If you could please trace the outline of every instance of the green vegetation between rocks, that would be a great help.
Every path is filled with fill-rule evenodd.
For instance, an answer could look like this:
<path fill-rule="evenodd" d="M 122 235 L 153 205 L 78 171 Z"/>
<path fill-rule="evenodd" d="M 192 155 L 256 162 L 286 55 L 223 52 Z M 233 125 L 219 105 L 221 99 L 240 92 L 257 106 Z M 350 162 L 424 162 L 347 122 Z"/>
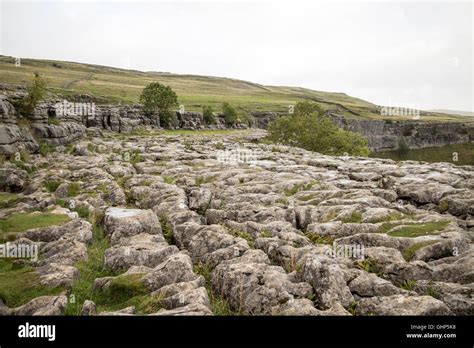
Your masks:
<path fill-rule="evenodd" d="M 95 224 L 93 228 L 93 236 L 92 241 L 88 246 L 88 257 L 87 261 L 82 261 L 75 264 L 80 273 L 79 277 L 74 283 L 69 293 L 69 300 L 65 312 L 66 315 L 79 315 L 82 307 L 85 300 L 91 300 L 96 304 L 98 312 L 107 311 L 116 311 L 131 306 L 135 306 L 136 314 L 151 314 L 156 312 L 162 308 L 161 303 L 161 297 L 149 294 L 149 291 L 141 281 L 142 274 L 124 275 L 121 276 L 104 266 L 104 255 L 110 244 L 104 233 L 102 228 Z M 95 278 L 108 277 L 115 277 L 105 291 L 93 291 L 93 285 Z"/>
<path fill-rule="evenodd" d="M 56 151 L 56 147 L 54 145 L 50 145 L 45 143 L 43 143 L 39 145 L 39 153 L 44 157 L 45 157 L 50 154 L 55 152 Z"/>
<path fill-rule="evenodd" d="M 53 193 L 54 193 L 61 183 L 59 181 L 53 180 L 47 180 L 43 182 L 43 185 L 48 192 Z"/>
<path fill-rule="evenodd" d="M 383 273 L 381 267 L 373 260 L 369 258 L 365 258 L 364 260 L 358 261 L 356 263 L 356 267 L 365 271 L 369 273 L 373 273 L 380 277 L 381 275 L 382 277 Z"/>
<path fill-rule="evenodd" d="M 63 288 L 52 288 L 48 286 L 39 285 L 39 277 L 31 266 L 16 264 L 13 259 L 0 259 L 0 300 L 3 300 L 6 305 L 11 308 L 20 306 L 37 297 L 49 295 L 56 295 L 63 291 Z"/>
<path fill-rule="evenodd" d="M 67 215 L 59 214 L 55 214 L 47 212 L 36 212 L 28 213 L 23 212 L 19 213 L 13 213 L 2 219 L 0 219 L 0 239 L 3 234 L 10 233 L 16 233 L 25 231 L 30 229 L 47 227 L 64 223 L 70 221 L 70 219 Z"/>
<path fill-rule="evenodd" d="M 11 193 L 1 192 L 0 193 L 0 209 L 4 209 L 12 207 L 21 200 L 21 197 L 19 195 Z"/>
<path fill-rule="evenodd" d="M 362 221 L 362 215 L 361 213 L 357 211 L 353 211 L 350 216 L 342 219 L 341 221 L 344 223 L 361 223 Z"/>
<path fill-rule="evenodd" d="M 301 191 L 307 191 L 311 189 L 317 182 L 316 181 L 312 181 L 306 184 L 301 183 L 295 184 L 290 188 L 288 189 L 284 189 L 284 193 L 286 197 L 292 196 L 297 193 Z"/>
<path fill-rule="evenodd" d="M 417 280 L 408 279 L 403 282 L 400 287 L 408 291 L 412 291 L 415 287 L 417 282 L 415 281 Z"/>
<path fill-rule="evenodd" d="M 236 316 L 241 314 L 240 312 L 232 309 L 229 304 L 225 299 L 214 292 L 212 288 L 212 269 L 209 265 L 199 264 L 193 268 L 194 273 L 201 275 L 205 278 L 205 286 L 209 297 L 211 309 L 214 315 L 219 316 Z"/>
<path fill-rule="evenodd" d="M 228 229 L 229 232 L 232 236 L 244 239 L 248 242 L 249 247 L 252 248 L 254 247 L 254 241 L 252 237 L 248 232 L 232 229 Z"/>
<path fill-rule="evenodd" d="M 67 196 L 70 197 L 74 197 L 78 195 L 81 189 L 81 187 L 79 183 L 73 182 L 71 183 L 69 183 L 67 189 Z"/>
<path fill-rule="evenodd" d="M 309 232 L 305 233 L 305 234 L 313 244 L 331 244 L 334 242 L 334 238 L 329 236 L 322 236 L 318 234 Z"/>
<path fill-rule="evenodd" d="M 437 240 L 433 241 L 427 241 L 416 243 L 406 248 L 401 252 L 403 256 L 406 261 L 410 261 L 415 253 L 422 248 L 434 244 L 438 242 Z"/>
<path fill-rule="evenodd" d="M 218 176 L 219 175 L 213 175 L 211 176 L 197 176 L 195 179 L 195 184 L 196 186 L 200 186 L 204 184 L 210 183 L 216 180 Z"/>
<path fill-rule="evenodd" d="M 173 235 L 173 231 L 171 227 L 168 223 L 166 218 L 162 216 L 160 219 L 159 219 L 163 235 L 168 244 L 172 245 L 174 241 Z"/>
<path fill-rule="evenodd" d="M 451 222 L 447 220 L 436 221 L 423 223 L 409 223 L 411 222 L 403 223 L 394 223 L 390 222 L 382 224 L 379 230 L 380 233 L 386 233 L 391 236 L 396 237 L 415 237 L 427 235 L 436 234 L 447 228 L 445 227 Z"/>
<path fill-rule="evenodd" d="M 114 275 L 112 271 L 106 269 L 103 265 L 103 259 L 105 251 L 109 247 L 109 243 L 102 229 L 96 225 L 93 228 L 92 240 L 87 249 L 88 257 L 87 261 L 82 261 L 75 264 L 75 267 L 79 270 L 80 274 L 79 278 L 75 281 L 69 295 L 74 295 L 74 302 L 69 301 L 65 313 L 69 315 L 79 315 L 84 301 L 92 298 L 92 285 L 95 279 L 101 277 L 110 276 Z"/>

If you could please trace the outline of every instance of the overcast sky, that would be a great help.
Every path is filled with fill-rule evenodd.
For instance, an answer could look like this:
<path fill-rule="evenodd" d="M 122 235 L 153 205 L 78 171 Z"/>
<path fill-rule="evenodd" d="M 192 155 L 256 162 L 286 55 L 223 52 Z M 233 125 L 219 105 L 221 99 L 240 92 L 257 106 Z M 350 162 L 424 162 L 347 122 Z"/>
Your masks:
<path fill-rule="evenodd" d="M 299 86 L 324 91 L 342 92 L 382 105 L 399 105 L 426 109 L 443 108 L 473 111 L 473 2 L 381 2 L 289 1 L 205 2 L 67 2 L 31 2 L 0 0 L 1 54 L 21 57 L 65 60 L 135 69 L 231 77 L 269 85 Z"/>

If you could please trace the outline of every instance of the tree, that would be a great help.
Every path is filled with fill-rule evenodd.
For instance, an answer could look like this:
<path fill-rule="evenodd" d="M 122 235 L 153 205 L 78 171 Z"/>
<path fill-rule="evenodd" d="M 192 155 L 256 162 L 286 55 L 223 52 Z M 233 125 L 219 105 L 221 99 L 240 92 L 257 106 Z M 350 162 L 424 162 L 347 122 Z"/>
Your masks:
<path fill-rule="evenodd" d="M 213 113 L 214 110 L 213 110 L 212 106 L 203 106 L 203 119 L 205 124 L 215 124 L 216 122 L 216 120 Z"/>
<path fill-rule="evenodd" d="M 234 125 L 237 121 L 237 113 L 235 110 L 229 103 L 225 102 L 223 104 L 223 112 L 226 124 L 229 125 Z"/>
<path fill-rule="evenodd" d="M 328 155 L 342 155 L 346 154 L 351 155 L 367 156 L 370 152 L 368 148 L 368 141 L 360 134 L 348 131 L 338 128 L 324 112 L 319 105 L 313 103 L 303 102 L 296 105 L 294 109 L 294 113 L 280 118 L 270 123 L 268 130 L 269 132 L 269 139 L 275 142 L 298 147 Z"/>
<path fill-rule="evenodd" d="M 21 108 L 21 113 L 27 116 L 31 114 L 34 110 L 39 101 L 43 99 L 46 94 L 46 83 L 39 73 L 35 73 L 34 78 L 31 84 L 27 88 L 27 93 L 28 93 L 27 97 L 23 99 L 20 106 Z"/>
<path fill-rule="evenodd" d="M 164 126 L 170 126 L 176 122 L 176 116 L 170 109 L 174 106 L 178 105 L 178 101 L 176 93 L 168 86 L 163 85 L 157 82 L 149 83 L 144 89 L 140 97 L 140 102 L 143 103 L 144 110 L 146 114 L 160 113 L 160 123 Z"/>

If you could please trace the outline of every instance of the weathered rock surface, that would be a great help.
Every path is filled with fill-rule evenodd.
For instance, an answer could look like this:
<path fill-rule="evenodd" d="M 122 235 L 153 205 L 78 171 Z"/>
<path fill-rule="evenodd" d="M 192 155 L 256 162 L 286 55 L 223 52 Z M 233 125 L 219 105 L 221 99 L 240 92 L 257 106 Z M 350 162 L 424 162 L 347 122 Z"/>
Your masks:
<path fill-rule="evenodd" d="M 67 214 L 72 220 L 56 226 L 33 229 L 8 235 L 16 241 L 38 245 L 41 257 L 35 262 L 28 262 L 43 285 L 69 290 L 83 274 L 83 262 L 100 262 L 98 275 L 91 282 L 94 298 L 78 305 L 77 315 L 208 315 L 221 313 L 216 303 L 223 304 L 227 313 L 257 315 L 472 315 L 474 268 L 472 203 L 473 199 L 474 167 L 439 163 L 396 162 L 380 159 L 325 156 L 292 147 L 263 145 L 255 141 L 265 132 L 253 130 L 205 136 L 156 135 L 152 137 L 125 135 L 119 141 L 109 132 L 77 143 L 70 151 L 58 151 L 45 157 L 34 154 L 22 169 L 9 161 L 2 165 L 1 190 L 22 193 L 22 198 L 1 211 L 2 219 L 13 212 L 46 211 Z M 18 308 L 0 307 L 0 313 L 63 313 L 62 298 L 37 299 Z M 116 291 L 133 294 L 136 305 L 124 301 L 122 306 L 107 307 L 107 300 Z M 230 160 L 216 149 L 232 154 Z M 37 170 L 28 172 L 28 165 L 34 164 Z M 52 181 L 57 183 L 51 190 L 46 188 Z M 199 122 L 190 117 L 181 122 Z M 87 216 L 94 225 L 79 216 Z M 250 152 L 253 161 L 245 160 Z M 103 229 L 103 240 L 97 239 Z M 94 253 L 101 249 L 100 258 Z"/>

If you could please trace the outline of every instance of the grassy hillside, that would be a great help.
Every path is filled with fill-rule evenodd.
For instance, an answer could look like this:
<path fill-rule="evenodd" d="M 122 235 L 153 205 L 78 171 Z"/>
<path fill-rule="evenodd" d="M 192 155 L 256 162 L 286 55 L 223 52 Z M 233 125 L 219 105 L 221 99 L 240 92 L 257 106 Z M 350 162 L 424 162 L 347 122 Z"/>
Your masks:
<path fill-rule="evenodd" d="M 42 74 L 46 79 L 50 91 L 64 96 L 86 94 L 97 97 L 98 102 L 109 102 L 136 103 L 144 86 L 155 81 L 171 86 L 178 94 L 179 102 L 185 106 L 187 110 L 200 111 L 203 105 L 213 105 L 216 110 L 220 110 L 222 102 L 226 101 L 232 104 L 241 112 L 257 111 L 275 111 L 284 112 L 288 110 L 288 106 L 304 100 L 310 100 L 320 103 L 326 110 L 333 110 L 347 117 L 356 118 L 381 118 L 376 105 L 369 102 L 340 93 L 335 93 L 316 91 L 303 88 L 268 86 L 229 78 L 137 71 L 87 64 L 69 62 L 31 59 L 21 59 L 21 66 L 16 67 L 12 57 L 0 56 L 0 82 L 10 85 L 26 85 L 32 78 L 35 72 Z M 422 114 L 421 120 L 440 120 L 467 121 L 465 117 L 430 112 Z"/>
<path fill-rule="evenodd" d="M 434 110 L 428 110 L 428 111 L 440 113 L 451 114 L 459 115 L 464 116 L 469 116 L 474 117 L 474 112 L 466 111 L 451 110 L 445 109 L 436 109 Z"/>

